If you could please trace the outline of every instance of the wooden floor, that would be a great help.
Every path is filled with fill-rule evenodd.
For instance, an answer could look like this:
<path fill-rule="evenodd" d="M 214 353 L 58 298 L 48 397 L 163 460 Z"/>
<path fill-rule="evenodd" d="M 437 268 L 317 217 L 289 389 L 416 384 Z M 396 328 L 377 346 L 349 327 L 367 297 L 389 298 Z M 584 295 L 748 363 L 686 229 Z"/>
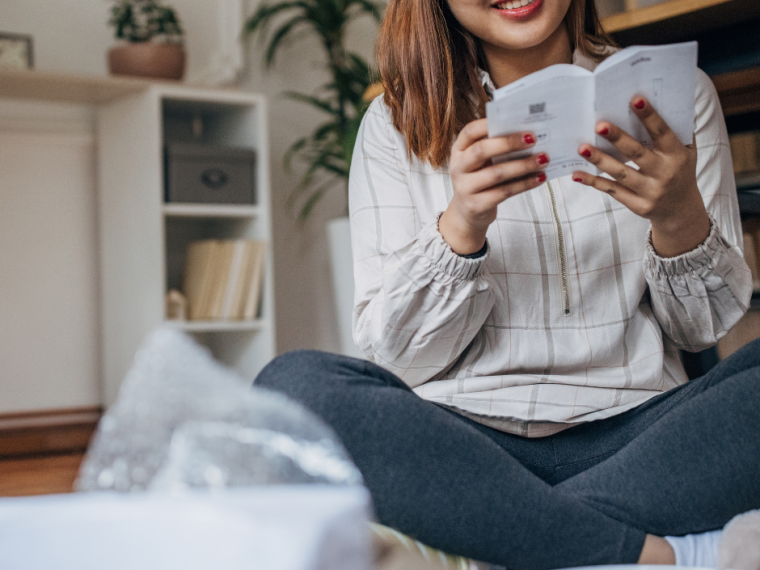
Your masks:
<path fill-rule="evenodd" d="M 72 492 L 74 481 L 83 457 L 83 453 L 75 453 L 37 457 L 14 459 L 0 459 L 0 496 L 13 496 L 36 495 Z"/>

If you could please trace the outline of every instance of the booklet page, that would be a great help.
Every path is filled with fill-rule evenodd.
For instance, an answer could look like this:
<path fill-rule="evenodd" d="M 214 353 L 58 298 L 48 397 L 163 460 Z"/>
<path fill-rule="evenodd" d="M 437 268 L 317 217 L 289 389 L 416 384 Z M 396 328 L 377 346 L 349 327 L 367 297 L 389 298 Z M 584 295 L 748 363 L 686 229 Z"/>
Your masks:
<path fill-rule="evenodd" d="M 495 91 L 493 100 L 485 105 L 490 138 L 530 129 L 536 134 L 537 144 L 528 152 L 515 152 L 495 158 L 494 163 L 544 152 L 550 156 L 550 163 L 545 171 L 549 180 L 579 170 L 599 175 L 595 167 L 578 155 L 578 147 L 584 143 L 592 144 L 622 161 L 626 161 L 614 146 L 595 134 L 595 124 L 602 120 L 610 121 L 650 148 L 652 143 L 647 131 L 631 109 L 630 102 L 637 93 L 647 98 L 684 144 L 692 143 L 696 82 L 697 42 L 660 46 L 633 46 L 620 51 L 602 62 L 593 73 L 575 65 L 554 65 L 527 76 Z"/>
<path fill-rule="evenodd" d="M 550 156 L 550 163 L 545 170 L 548 180 L 580 170 L 595 173 L 597 169 L 577 155 L 577 148 L 583 142 L 590 142 L 594 127 L 593 100 L 594 84 L 592 74 L 579 66 L 565 65 L 556 65 L 526 77 L 494 92 L 494 100 L 485 105 L 490 138 L 520 131 L 533 131 L 536 137 L 536 145 L 528 151 L 511 153 L 494 158 L 495 163 L 545 152 Z"/>
<path fill-rule="evenodd" d="M 660 46 L 633 46 L 619 52 L 600 64 L 594 72 L 596 87 L 596 122 L 606 120 L 618 126 L 647 147 L 652 149 L 652 141 L 646 129 L 630 107 L 630 102 L 635 95 L 645 96 L 656 110 L 684 144 L 691 144 L 693 136 L 697 64 L 697 42 Z M 614 146 L 601 137 L 596 136 L 596 146 L 619 159 L 624 159 Z"/>

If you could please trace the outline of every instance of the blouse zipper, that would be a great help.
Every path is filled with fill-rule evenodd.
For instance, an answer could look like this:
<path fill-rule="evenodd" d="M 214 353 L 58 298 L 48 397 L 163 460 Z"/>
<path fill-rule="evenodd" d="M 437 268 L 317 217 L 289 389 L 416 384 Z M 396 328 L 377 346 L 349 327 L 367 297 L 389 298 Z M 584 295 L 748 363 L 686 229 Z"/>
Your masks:
<path fill-rule="evenodd" d="M 563 233 L 558 213 L 555 194 L 550 180 L 547 184 L 549 193 L 553 217 L 557 233 L 560 264 L 562 292 L 563 298 L 563 315 L 570 315 L 570 308 L 568 284 L 565 250 Z"/>

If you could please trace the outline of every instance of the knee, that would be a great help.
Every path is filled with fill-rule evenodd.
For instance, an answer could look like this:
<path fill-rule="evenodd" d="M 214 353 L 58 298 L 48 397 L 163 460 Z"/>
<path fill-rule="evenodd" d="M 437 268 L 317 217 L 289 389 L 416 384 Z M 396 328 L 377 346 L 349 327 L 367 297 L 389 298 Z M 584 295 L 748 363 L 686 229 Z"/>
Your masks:
<path fill-rule="evenodd" d="M 260 386 L 288 393 L 294 391 L 300 391 L 309 386 L 314 386 L 332 378 L 347 366 L 356 366 L 360 361 L 340 355 L 314 350 L 298 350 L 283 354 L 275 358 L 263 369 L 254 382 L 255 386 Z"/>

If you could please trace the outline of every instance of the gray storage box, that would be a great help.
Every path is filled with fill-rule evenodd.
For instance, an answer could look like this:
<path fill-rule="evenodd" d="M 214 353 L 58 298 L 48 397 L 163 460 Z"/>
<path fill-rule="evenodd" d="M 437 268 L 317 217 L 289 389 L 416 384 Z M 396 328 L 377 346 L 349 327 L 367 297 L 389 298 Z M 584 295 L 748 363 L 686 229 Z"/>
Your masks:
<path fill-rule="evenodd" d="M 165 202 L 244 204 L 256 204 L 255 171 L 255 151 L 248 149 L 196 144 L 175 143 L 166 145 L 165 158 Z"/>

